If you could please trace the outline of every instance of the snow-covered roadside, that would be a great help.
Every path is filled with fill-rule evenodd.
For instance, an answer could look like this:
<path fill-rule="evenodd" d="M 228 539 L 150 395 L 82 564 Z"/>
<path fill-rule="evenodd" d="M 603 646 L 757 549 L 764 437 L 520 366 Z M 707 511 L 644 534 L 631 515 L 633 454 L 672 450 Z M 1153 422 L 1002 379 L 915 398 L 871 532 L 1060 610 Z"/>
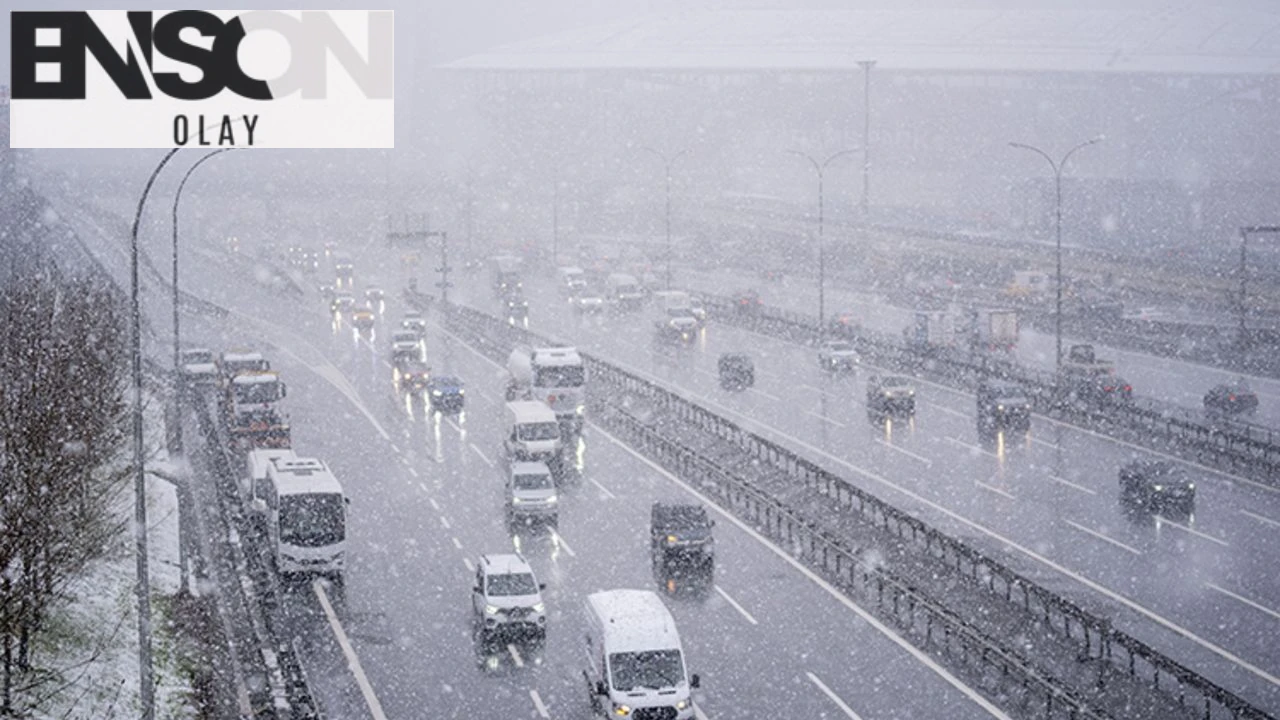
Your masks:
<path fill-rule="evenodd" d="M 99 720 L 140 717 L 137 619 L 134 586 L 136 564 L 132 523 L 133 507 L 132 480 L 122 496 L 117 512 L 128 521 L 108 552 L 68 585 L 65 602 L 52 609 L 44 631 L 35 640 L 30 677 L 18 680 L 21 686 L 35 685 L 15 693 L 15 706 L 21 716 L 41 720 Z M 159 477 L 182 477 L 188 472 L 183 464 L 170 461 L 163 449 L 147 465 L 148 550 L 153 630 L 152 644 L 156 691 L 156 717 L 166 720 L 197 718 L 189 673 L 183 671 L 183 655 L 173 622 L 177 609 L 174 600 L 180 584 L 178 503 L 174 486 Z M 148 447 L 163 447 L 162 402 L 153 398 L 147 409 Z"/>

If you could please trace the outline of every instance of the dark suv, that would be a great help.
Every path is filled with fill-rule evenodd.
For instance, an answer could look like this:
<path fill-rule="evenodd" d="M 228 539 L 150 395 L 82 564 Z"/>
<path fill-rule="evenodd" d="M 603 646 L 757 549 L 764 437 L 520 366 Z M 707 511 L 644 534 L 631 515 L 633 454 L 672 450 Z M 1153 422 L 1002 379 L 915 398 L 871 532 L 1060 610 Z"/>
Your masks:
<path fill-rule="evenodd" d="M 1030 430 L 1031 414 L 1031 402 L 1025 390 L 1016 384 L 1001 381 L 983 380 L 977 390 L 977 422 L 980 435 L 993 435 L 1001 431 L 1025 432 Z"/>
<path fill-rule="evenodd" d="M 866 385 L 866 406 L 868 413 L 876 417 L 893 416 L 913 416 L 915 412 L 915 387 L 909 377 L 873 375 L 868 378 Z"/>
<path fill-rule="evenodd" d="M 1237 416 L 1244 415 L 1249 416 L 1255 414 L 1258 404 L 1258 397 L 1248 386 L 1241 382 L 1219 384 L 1207 392 L 1203 400 L 1205 412 L 1210 415 L 1217 416 Z"/>
<path fill-rule="evenodd" d="M 702 505 L 654 503 L 651 507 L 651 559 L 655 577 L 670 594 L 684 590 L 698 593 L 708 591 L 714 582 L 714 539 L 711 532 L 715 522 L 709 518 L 705 509 Z"/>
<path fill-rule="evenodd" d="M 1127 463 L 1119 470 L 1120 500 L 1129 508 L 1145 511 L 1158 512 L 1169 510 L 1180 511 L 1189 515 L 1194 511 L 1195 495 L 1195 486 L 1183 468 L 1169 461 L 1161 460 L 1141 460 Z"/>

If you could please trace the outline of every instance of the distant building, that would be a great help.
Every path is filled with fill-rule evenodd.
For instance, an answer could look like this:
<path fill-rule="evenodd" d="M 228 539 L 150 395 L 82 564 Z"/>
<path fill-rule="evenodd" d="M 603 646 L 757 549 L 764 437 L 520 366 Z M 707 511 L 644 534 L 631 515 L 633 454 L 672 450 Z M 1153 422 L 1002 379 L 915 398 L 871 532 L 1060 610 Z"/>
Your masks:
<path fill-rule="evenodd" d="M 1130 3 L 1139 9 L 929 8 L 834 10 L 693 11 L 570 31 L 501 47 L 437 67 L 446 114 L 487 138 L 475 144 L 519 183 L 546 183 L 574 157 L 594 157 L 598 179 L 631 178 L 635 168 L 660 173 L 650 159 L 624 149 L 659 143 L 668 150 L 695 146 L 697 161 L 678 168 L 682 177 L 694 175 L 702 188 L 732 197 L 781 196 L 791 201 L 813 192 L 785 149 L 798 148 L 816 155 L 863 145 L 866 83 L 871 84 L 867 199 L 874 213 L 943 217 L 970 227 L 1027 227 L 1030 235 L 1049 235 L 1053 226 L 1053 179 L 1048 163 L 1009 142 L 1036 144 L 1055 158 L 1079 142 L 1104 133 L 1107 141 L 1075 155 L 1064 173 L 1064 221 L 1077 243 L 1217 243 L 1242 224 L 1280 221 L 1280 145 L 1280 8 L 1240 10 L 1193 3 Z M 828 213 L 852 213 L 863 199 L 861 151 L 848 160 L 828 190 Z"/>

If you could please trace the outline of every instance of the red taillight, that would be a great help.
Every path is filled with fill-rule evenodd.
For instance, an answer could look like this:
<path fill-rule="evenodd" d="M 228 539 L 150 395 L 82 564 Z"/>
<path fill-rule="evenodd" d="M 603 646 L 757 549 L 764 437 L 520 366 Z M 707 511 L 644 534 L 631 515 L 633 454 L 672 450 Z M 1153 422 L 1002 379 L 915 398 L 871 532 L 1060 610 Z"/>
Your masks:
<path fill-rule="evenodd" d="M 547 397 L 547 401 L 548 405 L 555 403 L 557 397 L 553 394 Z"/>
<path fill-rule="evenodd" d="M 1228 395 L 1228 400 L 1232 402 L 1236 401 L 1236 395 L 1232 394 Z"/>
<path fill-rule="evenodd" d="M 1113 386 L 1104 386 L 1104 388 L 1103 388 L 1105 392 L 1112 392 L 1116 390 L 1117 389 Z"/>
<path fill-rule="evenodd" d="M 1124 385 L 1124 389 L 1125 393 L 1133 391 L 1131 385 L 1126 385 L 1125 387 Z"/>

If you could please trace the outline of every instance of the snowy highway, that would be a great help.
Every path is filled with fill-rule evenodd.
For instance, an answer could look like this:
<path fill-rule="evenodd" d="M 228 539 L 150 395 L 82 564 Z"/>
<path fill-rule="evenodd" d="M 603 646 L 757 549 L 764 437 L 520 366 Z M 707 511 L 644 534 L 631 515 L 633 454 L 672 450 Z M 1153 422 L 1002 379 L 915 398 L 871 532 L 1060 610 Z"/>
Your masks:
<path fill-rule="evenodd" d="M 384 337 L 356 341 L 347 328 L 334 329 L 319 295 L 284 304 L 249 282 L 220 274 L 217 293 L 246 315 L 261 301 L 277 307 L 268 322 L 193 329 L 190 341 L 263 347 L 288 380 L 295 450 L 327 460 L 352 495 L 346 592 L 327 591 L 335 616 L 329 619 L 312 586 L 296 586 L 290 598 L 315 684 L 333 717 L 377 717 L 349 666 L 355 657 L 384 717 L 465 717 L 482 701 L 489 712 L 518 717 L 583 717 L 587 698 L 581 674 L 582 598 L 589 592 L 614 587 L 657 588 L 649 568 L 647 545 L 648 507 L 655 500 L 691 499 L 689 488 L 592 427 L 585 433 L 584 476 L 566 491 L 558 533 L 537 531 L 512 537 L 504 526 L 499 460 L 502 378 L 498 368 L 433 325 L 428 332 L 429 361 L 435 370 L 457 373 L 468 382 L 467 409 L 463 418 L 428 418 L 406 407 L 394 389 Z M 715 529 L 721 552 L 715 591 L 703 602 L 678 599 L 670 603 L 685 641 L 691 670 L 703 674 L 704 689 L 696 695 L 705 717 L 735 717 L 742 707 L 782 709 L 799 717 L 851 717 L 904 718 L 930 716 L 945 707 L 949 718 L 1005 717 L 914 647 L 901 642 L 749 529 L 722 515 Z M 515 549 L 525 553 L 548 588 L 549 638 L 543 651 L 521 645 L 480 654 L 471 638 L 469 589 L 478 555 Z M 389 299 L 383 321 L 395 319 L 405 306 Z M 346 658 L 333 633 L 341 626 L 353 655 Z M 383 287 L 396 287 L 399 279 L 385 278 Z"/>
<path fill-rule="evenodd" d="M 1215 385 L 1243 378 L 1259 396 L 1257 415 L 1248 421 L 1280 430 L 1280 380 L 1240 374 L 1203 365 L 1095 344 L 1098 356 L 1115 361 L 1117 374 L 1131 382 L 1135 393 L 1178 405 L 1199 417 L 1204 394 Z M 682 268 L 676 275 L 676 284 L 692 289 L 727 294 L 749 288 L 757 289 L 764 304 L 817 316 L 817 285 L 815 277 L 787 276 L 780 281 L 765 282 L 744 272 L 727 270 L 710 273 Z M 912 310 L 890 305 L 878 296 L 848 290 L 829 278 L 826 290 L 826 315 L 848 312 L 866 328 L 898 336 L 912 321 Z M 1055 359 L 1055 339 L 1053 335 L 1029 328 L 1024 323 L 1015 357 L 1023 365 L 1045 371 L 1053 371 Z M 1063 336 L 1064 351 L 1072 344 L 1086 341 Z"/>
<path fill-rule="evenodd" d="M 1248 687 L 1271 704 L 1277 703 L 1280 659 L 1268 633 L 1280 616 L 1279 591 L 1270 550 L 1280 532 L 1280 491 L 1196 465 L 1188 466 L 1198 490 L 1194 519 L 1159 519 L 1127 513 L 1118 501 L 1117 468 L 1131 459 L 1154 456 L 1141 448 L 1037 416 L 1029 441 L 995 454 L 977 442 L 973 396 L 930 383 L 919 386 L 916 421 L 884 430 L 867 421 L 861 385 L 870 368 L 853 377 L 832 377 L 818 367 L 814 350 L 712 322 L 693 349 L 684 352 L 655 350 L 644 315 L 577 318 L 549 283 L 532 283 L 530 328 L 566 340 L 688 392 L 692 399 L 830 467 L 864 489 L 1007 562 L 1041 584 L 1097 607 L 1121 626 L 1228 687 Z M 756 385 L 743 394 L 726 393 L 717 386 L 715 362 L 720 352 L 748 351 L 756 360 Z M 477 307 L 497 311 L 483 287 L 471 295 Z"/>

